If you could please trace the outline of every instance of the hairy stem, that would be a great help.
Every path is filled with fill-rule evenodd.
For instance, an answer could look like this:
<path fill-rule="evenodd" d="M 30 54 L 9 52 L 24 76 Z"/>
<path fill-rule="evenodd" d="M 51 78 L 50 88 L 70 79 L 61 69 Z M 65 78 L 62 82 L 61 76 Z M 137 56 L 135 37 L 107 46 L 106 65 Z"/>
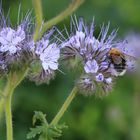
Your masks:
<path fill-rule="evenodd" d="M 69 95 L 62 106 L 59 111 L 54 118 L 50 124 L 51 125 L 56 125 L 64 114 L 67 109 L 72 101 L 76 95 L 78 91 L 77 87 L 74 87 Z"/>
<path fill-rule="evenodd" d="M 13 135 L 12 120 L 11 102 L 13 93 L 15 88 L 17 87 L 24 78 L 26 75 L 28 71 L 28 69 L 26 66 L 25 69 L 19 72 L 10 72 L 7 77 L 7 83 L 3 92 L 3 96 L 0 101 L 0 120 L 3 114 L 3 112 L 5 112 L 6 124 L 7 136 L 7 140 L 13 140 Z"/>
<path fill-rule="evenodd" d="M 0 121 L 3 115 L 4 107 L 4 102 L 6 98 L 10 93 L 8 92 L 7 91 L 9 87 L 8 88 L 9 81 L 13 84 L 13 88 L 15 88 L 19 85 L 26 75 L 28 71 L 28 68 L 25 68 L 20 74 L 14 73 L 11 75 L 11 73 L 7 81 L 7 86 L 6 84 L 5 88 L 3 92 L 3 96 L 0 100 Z"/>
<path fill-rule="evenodd" d="M 32 0 L 33 5 L 35 13 L 36 19 L 36 26 L 33 37 L 35 41 L 38 39 L 40 30 L 41 30 L 42 22 L 43 13 L 42 12 L 42 4 L 41 0 Z"/>
<path fill-rule="evenodd" d="M 7 140 L 13 140 L 13 131 L 12 122 L 12 118 L 11 105 L 11 96 L 9 97 L 5 100 L 5 110 L 6 124 L 7 136 Z"/>
<path fill-rule="evenodd" d="M 72 1 L 68 7 L 58 15 L 55 17 L 44 23 L 44 24 L 41 31 L 40 35 L 43 35 L 43 33 L 53 26 L 57 24 L 63 20 L 68 16 L 74 12 L 84 1 L 85 0 L 72 0 Z"/>
<path fill-rule="evenodd" d="M 2 97 L 0 100 L 0 122 L 2 117 L 3 116 L 4 106 L 4 99 Z"/>
<path fill-rule="evenodd" d="M 13 133 L 12 120 L 12 116 L 11 105 L 11 101 L 14 88 L 12 85 L 10 79 L 7 84 L 6 92 L 4 93 L 8 96 L 5 97 L 4 104 L 5 116 L 6 120 L 6 124 L 7 136 L 7 140 L 13 140 Z"/>

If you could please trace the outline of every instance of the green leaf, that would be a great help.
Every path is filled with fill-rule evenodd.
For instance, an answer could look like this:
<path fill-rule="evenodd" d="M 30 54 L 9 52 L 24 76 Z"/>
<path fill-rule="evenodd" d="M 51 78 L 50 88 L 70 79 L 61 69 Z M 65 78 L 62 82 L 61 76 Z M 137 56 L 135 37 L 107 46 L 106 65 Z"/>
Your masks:
<path fill-rule="evenodd" d="M 35 138 L 37 134 L 38 135 L 41 134 L 43 130 L 43 127 L 41 126 L 36 126 L 35 128 L 31 128 L 29 133 L 27 135 L 27 139 Z"/>
<path fill-rule="evenodd" d="M 49 126 L 48 133 L 49 138 L 52 138 L 55 139 L 61 136 L 62 136 L 63 133 L 61 132 L 63 132 L 62 129 L 69 128 L 64 124 L 58 124 L 60 125 L 56 124 L 58 125 Z M 51 140 L 52 139 L 50 139 L 50 140 Z"/>
<path fill-rule="evenodd" d="M 35 113 L 33 117 L 33 124 L 34 126 L 37 120 L 38 120 L 42 123 L 40 124 L 44 124 L 48 125 L 48 123 L 46 119 L 46 114 L 44 114 L 40 111 L 35 111 Z"/>
<path fill-rule="evenodd" d="M 55 140 L 61 136 L 62 136 L 62 132 L 64 132 L 61 130 L 68 127 L 64 124 L 49 125 L 47 122 L 46 117 L 46 115 L 39 111 L 35 111 L 35 113 L 33 117 L 33 125 L 35 125 L 36 121 L 40 121 L 40 125 L 35 126 L 35 128 L 31 128 L 30 131 L 27 135 L 27 139 L 35 138 L 37 136 L 39 137 L 38 140 Z"/>

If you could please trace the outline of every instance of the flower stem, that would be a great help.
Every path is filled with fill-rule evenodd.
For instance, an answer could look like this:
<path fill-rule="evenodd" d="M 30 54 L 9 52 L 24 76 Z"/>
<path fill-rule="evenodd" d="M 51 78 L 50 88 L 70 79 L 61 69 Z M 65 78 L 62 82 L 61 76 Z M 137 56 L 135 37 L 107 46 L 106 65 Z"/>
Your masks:
<path fill-rule="evenodd" d="M 76 87 L 74 87 L 69 95 L 62 106 L 59 111 L 54 118 L 50 124 L 51 125 L 56 125 L 64 114 L 67 109 L 72 101 L 76 95 L 78 91 L 78 88 Z"/>
<path fill-rule="evenodd" d="M 68 7 L 58 15 L 55 17 L 44 23 L 43 28 L 42 26 L 42 30 L 40 34 L 42 36 L 45 31 L 46 31 L 53 26 L 57 24 L 63 20 L 68 16 L 74 12 L 84 1 L 85 0 L 72 0 L 72 1 Z"/>
<path fill-rule="evenodd" d="M 9 88 L 9 92 L 8 90 L 9 95 L 6 97 L 5 102 L 5 112 L 6 124 L 7 136 L 7 140 L 13 140 L 13 132 L 12 121 L 12 117 L 11 104 L 12 94 L 14 89 L 13 88 Z"/>
<path fill-rule="evenodd" d="M 3 96 L 1 100 L 0 101 L 0 120 L 3 114 L 4 111 L 5 113 L 6 122 L 7 136 L 7 140 L 13 140 L 13 135 L 12 120 L 11 102 L 13 93 L 15 88 L 17 87 L 24 78 L 26 75 L 28 71 L 28 69 L 26 66 L 24 70 L 19 72 L 20 73 L 16 72 L 10 72 L 7 77 L 7 83 L 3 92 Z"/>
<path fill-rule="evenodd" d="M 4 106 L 4 100 L 5 99 L 1 98 L 0 103 L 0 122 L 2 117 L 3 116 Z"/>
<path fill-rule="evenodd" d="M 5 113 L 6 123 L 7 136 L 7 140 L 13 140 L 13 133 L 12 122 L 12 118 L 11 105 L 11 101 L 13 92 L 15 88 L 16 87 L 12 84 L 15 84 L 11 81 L 13 80 L 12 77 L 11 72 L 8 76 L 7 81 L 6 88 L 5 86 L 4 94 L 5 96 L 3 98 L 3 104 Z"/>
<path fill-rule="evenodd" d="M 14 87 L 15 88 L 19 85 L 26 75 L 28 71 L 28 70 L 27 66 L 21 73 L 17 74 L 18 73 L 13 73 L 11 76 L 11 73 L 7 80 L 7 86 L 6 84 L 5 88 L 3 92 L 3 96 L 0 100 L 0 121 L 3 115 L 4 108 L 4 104 L 6 97 L 11 93 L 8 92 L 9 88 L 9 83 L 12 83 L 11 89 L 12 87 L 14 91 Z"/>
<path fill-rule="evenodd" d="M 38 39 L 39 35 L 39 31 L 41 30 L 42 22 L 43 15 L 42 8 L 42 4 L 41 0 L 32 0 L 33 6 L 35 11 L 36 19 L 36 26 L 33 37 L 35 41 Z"/>

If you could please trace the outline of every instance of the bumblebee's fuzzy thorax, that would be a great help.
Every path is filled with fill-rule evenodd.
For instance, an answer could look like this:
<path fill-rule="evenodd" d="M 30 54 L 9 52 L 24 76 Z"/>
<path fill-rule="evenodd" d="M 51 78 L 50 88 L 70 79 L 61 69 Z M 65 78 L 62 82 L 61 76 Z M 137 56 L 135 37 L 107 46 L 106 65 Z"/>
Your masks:
<path fill-rule="evenodd" d="M 125 74 L 127 67 L 127 63 L 125 59 L 121 58 L 122 59 L 121 63 L 117 64 L 113 63 L 113 62 L 112 60 L 112 64 L 114 68 L 113 75 L 117 76 L 121 76 Z"/>
<path fill-rule="evenodd" d="M 112 73 L 114 76 L 121 76 L 125 73 L 127 68 L 127 64 L 125 56 L 123 54 L 119 49 L 115 48 L 111 48 L 109 51 L 108 55 L 109 55 L 110 64 L 111 64 L 114 69 Z"/>

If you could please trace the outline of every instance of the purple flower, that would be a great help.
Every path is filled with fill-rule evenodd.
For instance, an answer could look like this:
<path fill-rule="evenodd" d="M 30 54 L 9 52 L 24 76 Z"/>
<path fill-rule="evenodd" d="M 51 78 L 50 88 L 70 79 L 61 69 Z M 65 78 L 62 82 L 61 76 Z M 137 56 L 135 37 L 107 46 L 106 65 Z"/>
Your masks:
<path fill-rule="evenodd" d="M 112 82 L 112 78 L 110 77 L 108 78 L 106 78 L 105 81 L 108 85 L 109 84 Z"/>
<path fill-rule="evenodd" d="M 28 54 L 32 53 L 28 51 L 31 50 L 27 48 L 30 47 L 28 46 L 33 47 L 30 42 L 33 42 L 32 38 L 32 34 L 30 30 L 30 13 L 27 14 L 20 24 L 15 27 L 12 27 L 10 23 L 6 20 L 8 17 L 5 19 L 4 15 L 3 14 L 1 9 L 0 12 L 0 50 L 0 73 L 1 71 L 3 72 L 2 75 L 9 73 L 13 68 L 15 71 L 25 67 L 25 66 L 29 65 L 31 59 L 27 59 L 29 58 L 27 54 Z"/>
<path fill-rule="evenodd" d="M 104 78 L 104 75 L 102 73 L 98 73 L 100 74 L 96 75 L 96 81 L 99 82 L 103 82 Z"/>
<path fill-rule="evenodd" d="M 4 17 L 2 12 L 0 10 L 0 19 L 1 17 L 0 26 L 0 73 L 1 75 L 8 74 L 12 69 L 15 73 L 16 69 L 18 71 L 24 69 L 28 67 L 29 71 L 28 75 L 27 76 L 38 84 L 40 83 L 47 82 L 52 78 L 54 77 L 54 74 L 57 69 L 58 71 L 58 61 L 60 57 L 60 49 L 58 46 L 58 41 L 53 39 L 52 41 L 53 34 L 56 28 L 54 27 L 47 32 L 41 39 L 36 42 L 33 40 L 33 36 L 34 24 L 31 23 L 30 14 L 30 12 L 26 14 L 26 16 L 17 27 L 11 27 L 10 23 L 8 24 Z"/>
<path fill-rule="evenodd" d="M 98 63 L 97 64 L 96 60 L 92 59 L 94 60 L 88 60 L 85 65 L 84 68 L 84 69 L 86 73 L 97 73 L 97 72 L 99 68 Z"/>
<path fill-rule="evenodd" d="M 60 57 L 60 48 L 59 48 L 57 43 L 52 43 L 50 42 L 50 38 L 52 35 L 54 31 L 54 28 L 53 28 L 47 33 L 42 37 L 43 38 L 39 40 L 35 43 L 35 47 L 33 52 L 35 57 L 35 62 L 34 60 L 33 66 L 34 66 L 38 65 L 38 69 L 35 69 L 35 71 L 31 71 L 30 75 L 30 79 L 34 81 L 38 84 L 46 82 L 49 82 L 54 76 L 55 71 L 58 70 L 58 65 L 59 65 L 58 61 Z"/>
<path fill-rule="evenodd" d="M 36 49 L 35 53 L 38 55 L 40 60 L 42 64 L 42 66 L 44 70 L 49 72 L 49 71 L 53 70 L 57 70 L 58 68 L 58 60 L 60 56 L 60 50 L 57 45 L 58 44 L 54 43 L 50 44 L 49 41 L 50 40 L 45 40 L 43 37 L 43 39 L 37 42 L 36 45 Z"/>
<path fill-rule="evenodd" d="M 19 26 L 17 29 L 18 30 L 13 30 L 13 29 L 9 27 L 5 28 L 2 28 L 1 32 L 0 30 L 0 44 L 1 42 L 0 51 L 3 52 L 9 52 L 10 54 L 14 54 L 18 51 L 21 50 L 21 46 L 20 46 L 22 42 L 25 38 L 25 33 L 23 29 Z"/>
<path fill-rule="evenodd" d="M 76 17 L 75 17 L 71 19 L 71 30 L 70 35 L 67 30 L 66 28 L 66 32 L 68 36 L 61 45 L 62 51 L 62 57 L 63 57 L 65 61 L 75 58 L 76 61 L 78 57 L 78 64 L 79 62 L 82 64 L 83 70 L 83 75 L 77 83 L 81 90 L 81 91 L 85 91 L 84 95 L 85 93 L 87 96 L 87 90 L 90 95 L 95 93 L 98 96 L 106 95 L 111 89 L 112 88 L 113 80 L 115 75 L 113 75 L 114 67 L 112 67 L 110 58 L 109 57 L 109 50 L 114 47 L 119 47 L 123 44 L 113 41 L 116 35 L 116 31 L 115 30 L 109 35 L 108 36 L 109 25 L 106 27 L 102 26 L 100 34 L 98 38 L 97 39 L 94 35 L 94 22 L 93 22 L 89 25 L 86 24 L 82 18 L 81 19 L 80 17 L 78 21 Z M 62 35 L 60 36 L 64 38 Z M 100 94 L 99 92 L 95 91 L 100 91 Z"/>

